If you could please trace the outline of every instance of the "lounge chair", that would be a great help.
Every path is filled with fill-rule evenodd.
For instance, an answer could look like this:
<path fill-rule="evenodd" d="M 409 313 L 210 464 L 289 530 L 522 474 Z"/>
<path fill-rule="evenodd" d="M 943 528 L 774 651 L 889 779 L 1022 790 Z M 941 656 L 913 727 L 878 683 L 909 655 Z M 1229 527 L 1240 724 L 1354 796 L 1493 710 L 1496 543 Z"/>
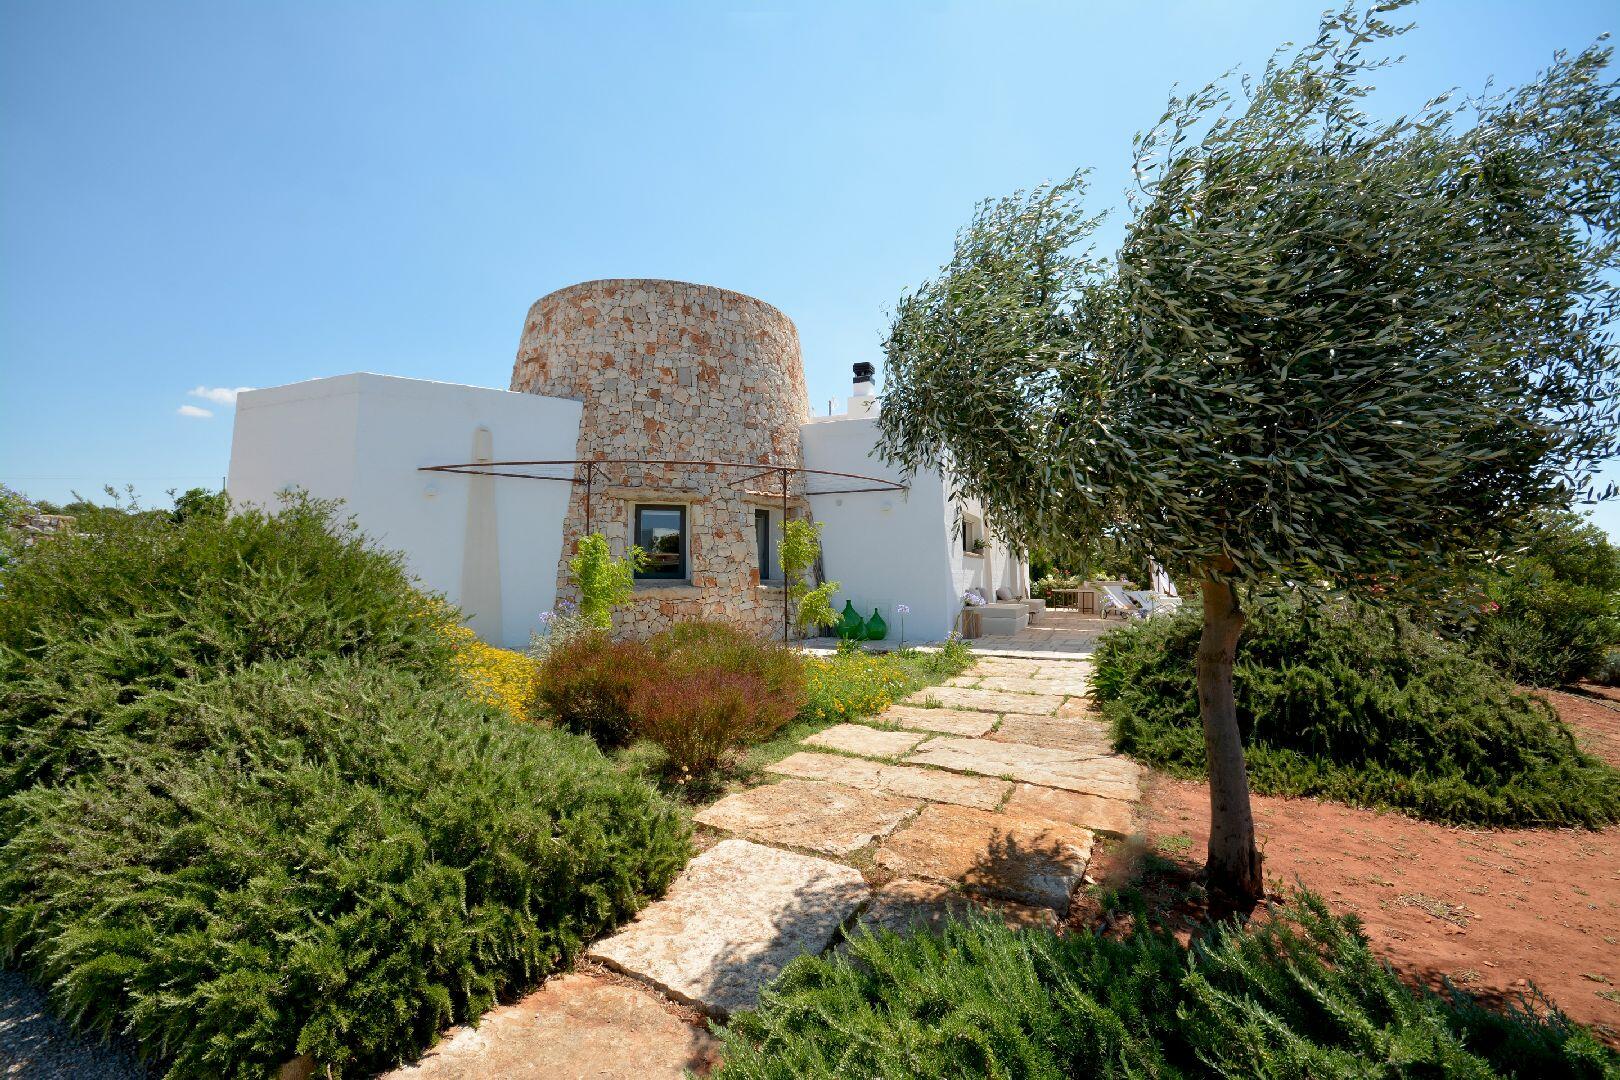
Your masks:
<path fill-rule="evenodd" d="M 1118 612 L 1121 617 L 1126 619 L 1146 617 L 1148 613 L 1145 607 L 1117 585 L 1104 584 L 1100 586 L 1102 614 L 1105 619 L 1111 612 Z"/>

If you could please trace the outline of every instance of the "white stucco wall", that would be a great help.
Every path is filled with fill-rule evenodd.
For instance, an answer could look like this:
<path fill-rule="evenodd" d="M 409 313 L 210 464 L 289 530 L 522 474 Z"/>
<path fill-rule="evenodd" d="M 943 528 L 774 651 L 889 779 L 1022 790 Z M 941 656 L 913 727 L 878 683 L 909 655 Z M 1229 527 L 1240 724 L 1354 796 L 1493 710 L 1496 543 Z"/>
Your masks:
<path fill-rule="evenodd" d="M 808 477 L 812 514 L 822 524 L 823 565 L 828 577 L 842 584 L 834 605 L 841 611 L 847 598 L 865 619 L 877 608 L 888 625 L 890 641 L 897 639 L 900 627 L 894 606 L 905 603 L 912 611 L 904 620 L 907 641 L 939 641 L 956 628 L 961 596 L 969 587 L 978 587 L 989 600 L 1001 586 L 1014 596 L 1027 596 L 1027 565 L 1001 545 L 992 528 L 986 528 L 987 545 L 982 555 L 965 552 L 959 530 L 959 508 L 982 519 L 982 509 L 974 502 L 953 500 L 946 480 L 937 472 L 921 472 L 909 478 L 874 455 L 878 432 L 873 410 L 861 410 L 864 415 L 815 418 L 800 428 L 805 468 L 856 473 L 909 484 L 909 491 L 816 495 L 815 489 L 862 486 L 862 482 L 814 475 Z"/>
<path fill-rule="evenodd" d="M 495 460 L 573 459 L 581 414 L 580 402 L 501 390 L 359 373 L 241 393 L 238 399 L 227 489 L 235 502 L 273 506 L 280 491 L 298 486 L 321 498 L 342 498 L 364 532 L 381 546 L 405 551 L 408 566 L 426 588 L 465 608 L 474 599 L 485 611 L 467 611 L 469 623 L 487 642 L 512 647 L 525 646 L 541 612 L 553 605 L 569 485 L 561 482 L 417 472 L 418 466 L 472 461 L 479 446 Z"/>

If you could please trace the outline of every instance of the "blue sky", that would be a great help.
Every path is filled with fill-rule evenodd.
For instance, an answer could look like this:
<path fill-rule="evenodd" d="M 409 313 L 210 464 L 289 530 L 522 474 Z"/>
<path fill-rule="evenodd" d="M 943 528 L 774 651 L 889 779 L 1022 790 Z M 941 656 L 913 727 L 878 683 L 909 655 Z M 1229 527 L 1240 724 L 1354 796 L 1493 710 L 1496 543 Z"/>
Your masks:
<path fill-rule="evenodd" d="M 132 482 L 152 503 L 168 488 L 219 483 L 227 467 L 232 408 L 190 391 L 268 385 L 358 370 L 506 387 L 523 315 L 533 299 L 571 282 L 602 277 L 667 277 L 727 286 L 775 303 L 798 323 L 814 407 L 846 392 L 851 362 L 876 359 L 893 300 L 939 265 L 976 200 L 1091 167 L 1095 207 L 1122 205 L 1133 133 L 1155 121 L 1173 84 L 1199 84 L 1235 64 L 1258 68 L 1275 45 L 1311 36 L 1322 1 L 1170 3 L 441 3 L 0 3 L 0 481 L 52 500 Z M 1446 87 L 1526 80 L 1560 48 L 1579 49 L 1620 21 L 1606 3 L 1431 0 L 1416 9 L 1404 65 L 1384 75 L 1375 107 L 1394 113 Z M 1609 505 L 1598 519 L 1620 535 L 1620 507 Z"/>

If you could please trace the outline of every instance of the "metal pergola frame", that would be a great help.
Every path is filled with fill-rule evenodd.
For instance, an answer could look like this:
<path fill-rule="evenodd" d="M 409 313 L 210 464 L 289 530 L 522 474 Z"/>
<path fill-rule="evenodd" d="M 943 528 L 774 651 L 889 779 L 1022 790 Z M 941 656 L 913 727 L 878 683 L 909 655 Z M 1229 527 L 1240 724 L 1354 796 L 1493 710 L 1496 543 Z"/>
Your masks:
<path fill-rule="evenodd" d="M 647 468 L 754 469 L 749 475 L 726 482 L 724 486 L 732 487 L 768 476 L 778 476 L 784 528 L 788 520 L 790 493 L 789 489 L 791 476 L 825 476 L 864 483 L 870 486 L 840 488 L 823 491 L 804 491 L 804 496 L 910 491 L 908 484 L 856 473 L 814 469 L 768 462 L 740 462 L 705 459 L 598 458 L 581 459 L 517 460 L 459 463 L 418 467 L 418 471 L 480 476 L 491 476 L 561 482 L 584 486 L 584 535 L 591 533 L 593 488 L 598 468 L 612 465 Z M 510 470 L 531 467 L 567 467 L 571 472 L 565 476 L 553 476 Z M 787 584 L 784 580 L 782 608 L 784 644 L 789 640 L 789 600 Z"/>

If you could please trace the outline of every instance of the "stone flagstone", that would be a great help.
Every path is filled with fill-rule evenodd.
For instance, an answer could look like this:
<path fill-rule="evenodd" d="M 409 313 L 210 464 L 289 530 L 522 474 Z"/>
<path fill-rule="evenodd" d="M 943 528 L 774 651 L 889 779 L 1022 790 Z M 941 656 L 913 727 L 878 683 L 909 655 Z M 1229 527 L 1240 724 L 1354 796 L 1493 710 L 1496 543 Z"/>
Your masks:
<path fill-rule="evenodd" d="M 884 723 L 911 730 L 942 733 L 973 737 L 987 734 L 996 723 L 995 715 L 980 711 L 943 708 L 926 708 L 904 705 L 892 705 L 876 718 L 877 722 Z"/>
<path fill-rule="evenodd" d="M 873 757 L 889 758 L 898 757 L 910 751 L 927 736 L 921 733 L 901 731 L 886 731 L 859 724 L 838 724 L 804 739 L 804 744 Z"/>
<path fill-rule="evenodd" d="M 963 919 L 974 911 L 990 910 L 1001 916 L 1009 926 L 1018 929 L 1035 926 L 1056 929 L 1059 921 L 1051 908 L 1001 900 L 984 901 L 939 883 L 913 880 L 896 880 L 876 891 L 872 903 L 859 915 L 858 924 L 872 930 L 885 929 L 900 933 L 940 930 L 949 919 Z"/>
<path fill-rule="evenodd" d="M 1052 714 L 1063 702 L 1063 695 L 1000 692 L 960 687 L 934 686 L 917 691 L 901 703 L 905 705 L 998 712 L 1021 712 L 1037 714 Z"/>
<path fill-rule="evenodd" d="M 976 689 L 1019 694 L 1038 694 L 1080 696 L 1089 692 L 1089 684 L 1084 677 L 1056 678 L 1044 678 L 1001 676 L 987 676 L 979 679 L 976 685 Z"/>
<path fill-rule="evenodd" d="M 1033 716 L 1022 714 L 1006 714 L 998 728 L 988 738 L 993 741 L 1015 743 L 1073 752 L 1087 756 L 1103 756 L 1112 753 L 1112 742 L 1106 725 L 1090 721 L 1064 718 L 1057 716 Z"/>
<path fill-rule="evenodd" d="M 756 1004 L 759 990 L 798 954 L 823 952 L 845 919 L 870 895 L 860 873 L 851 867 L 742 840 L 729 838 L 693 859 L 663 899 L 649 906 L 626 928 L 589 948 L 588 958 L 648 982 L 671 997 L 719 1017 Z"/>
<path fill-rule="evenodd" d="M 1124 758 L 1094 755 L 1015 743 L 1005 743 L 987 739 L 968 739 L 940 736 L 926 742 L 905 760 L 911 763 L 991 776 L 1007 777 L 1032 784 L 1128 800 L 1137 799 L 1140 767 Z"/>
<path fill-rule="evenodd" d="M 961 883 L 965 888 L 991 896 L 1052 907 L 1061 914 L 1067 911 L 1070 893 L 1085 871 L 1091 854 L 1092 834 L 1084 828 L 1038 818 L 1022 818 L 958 807 L 930 805 L 909 825 L 893 834 L 879 846 L 875 861 L 879 866 L 910 877 Z"/>
<path fill-rule="evenodd" d="M 703 1073 L 717 1061 L 718 1041 L 701 1025 L 683 1020 L 649 991 L 616 983 L 605 977 L 571 973 L 548 980 L 543 987 L 511 1004 L 495 1007 L 480 1018 L 477 1026 L 457 1026 L 419 1061 L 382 1075 L 382 1080 L 480 1080 L 491 1077 L 522 1077 L 526 1080 L 682 1080 L 688 1069 Z"/>
<path fill-rule="evenodd" d="M 990 656 L 981 658 L 969 670 L 968 674 L 980 676 L 1009 676 L 1042 677 L 1044 673 L 1084 672 L 1089 670 L 1089 663 L 1058 660 L 1049 661 L 1008 658 Z"/>
<path fill-rule="evenodd" d="M 1130 835 L 1133 829 L 1133 804 L 1128 801 L 1019 783 L 1005 805 L 1004 812 L 1010 815 L 1042 818 L 1078 825 L 1094 831 L 1120 836 Z"/>
<path fill-rule="evenodd" d="M 919 807 L 921 803 L 836 784 L 790 779 L 731 794 L 694 815 L 697 822 L 760 842 L 846 856 L 885 835 Z"/>
<path fill-rule="evenodd" d="M 1101 713 L 1089 698 L 1082 696 L 1075 696 L 1066 701 L 1057 711 L 1056 715 L 1063 718 L 1074 719 L 1086 719 L 1101 722 Z"/>
<path fill-rule="evenodd" d="M 810 780 L 816 780 L 903 797 L 961 805 L 988 810 L 998 807 L 1010 790 L 1010 783 L 937 770 L 900 765 L 886 765 L 861 759 L 810 752 L 799 752 L 765 768 L 770 773 Z"/>

